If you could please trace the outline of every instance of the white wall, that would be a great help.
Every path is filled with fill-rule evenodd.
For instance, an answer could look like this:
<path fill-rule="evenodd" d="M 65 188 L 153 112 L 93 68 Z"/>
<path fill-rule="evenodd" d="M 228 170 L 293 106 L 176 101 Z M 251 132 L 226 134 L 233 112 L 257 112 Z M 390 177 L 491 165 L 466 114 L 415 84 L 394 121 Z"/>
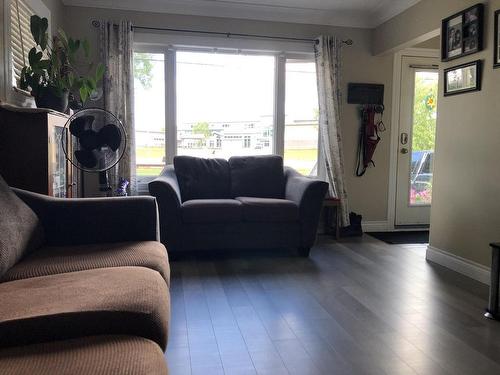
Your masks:
<path fill-rule="evenodd" d="M 49 9 L 51 13 L 51 23 L 52 33 L 56 33 L 59 27 L 61 27 L 63 23 L 64 11 L 64 6 L 62 2 L 62 0 L 42 0 L 42 1 Z"/>

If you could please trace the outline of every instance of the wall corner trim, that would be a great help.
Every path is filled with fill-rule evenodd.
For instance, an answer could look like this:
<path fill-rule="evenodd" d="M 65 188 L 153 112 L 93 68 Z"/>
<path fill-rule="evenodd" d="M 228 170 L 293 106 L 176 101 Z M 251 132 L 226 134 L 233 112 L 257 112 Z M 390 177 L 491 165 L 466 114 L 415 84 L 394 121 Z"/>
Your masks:
<path fill-rule="evenodd" d="M 484 284 L 490 285 L 490 268 L 483 265 L 439 249 L 428 245 L 426 253 L 426 260 L 435 263 L 459 273 L 480 282 Z"/>

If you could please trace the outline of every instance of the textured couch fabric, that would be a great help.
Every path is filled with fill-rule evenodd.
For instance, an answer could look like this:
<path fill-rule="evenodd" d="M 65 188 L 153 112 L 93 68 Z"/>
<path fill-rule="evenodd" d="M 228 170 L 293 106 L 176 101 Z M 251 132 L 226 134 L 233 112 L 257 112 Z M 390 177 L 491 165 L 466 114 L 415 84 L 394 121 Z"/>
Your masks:
<path fill-rule="evenodd" d="M 179 184 L 183 202 L 193 199 L 225 199 L 230 198 L 230 178 L 229 163 L 223 159 L 206 159 L 187 156 L 176 156 L 174 159 L 174 164 Z"/>
<path fill-rule="evenodd" d="M 164 375 L 168 373 L 165 359 L 162 351 L 155 343 L 142 337 L 118 335 L 110 336 L 102 335 L 17 347 L 0 349 L 0 374 L 9 375 L 25 375 L 29 374 L 44 375 L 144 375 L 154 374 Z"/>
<path fill-rule="evenodd" d="M 166 348 L 170 315 L 169 282 L 170 272 L 166 248 L 159 241 L 159 222 L 156 201 L 151 197 L 84 199 L 58 199 L 8 187 L 0 178 L 0 374 L 167 374 L 166 364 L 162 351 Z"/>
<path fill-rule="evenodd" d="M 0 284 L 0 295 L 3 301 L 9 301 L 0 308 L 0 347 L 13 346 L 102 334 L 122 334 L 140 336 L 156 342 L 162 349 L 166 349 L 169 311 L 168 289 L 165 282 L 158 272 L 142 267 L 111 268 L 83 271 L 19 280 Z"/>
<path fill-rule="evenodd" d="M 235 198 L 242 203 L 243 216 L 245 221 L 252 222 L 293 222 L 299 220 L 299 207 L 295 202 L 284 199 L 261 198 L 249 197 L 239 197 Z"/>
<path fill-rule="evenodd" d="M 159 208 L 161 240 L 171 252 L 189 250 L 246 249 L 298 248 L 302 255 L 307 255 L 309 249 L 314 243 L 323 200 L 328 188 L 328 183 L 303 176 L 292 169 L 283 166 L 282 158 L 275 155 L 269 156 L 233 157 L 228 160 L 231 191 L 230 199 L 206 199 L 206 195 L 190 196 L 189 200 L 183 201 L 183 186 L 174 166 L 167 166 L 158 177 L 149 184 L 149 191 L 157 200 Z M 182 168 L 187 168 L 192 163 L 194 170 L 198 170 L 200 165 L 212 165 L 206 159 L 188 158 Z"/>
<path fill-rule="evenodd" d="M 243 249 L 247 250 L 260 249 L 296 248 L 300 244 L 301 238 L 300 224 L 297 222 L 280 222 L 276 223 L 262 222 L 239 222 L 230 224 L 224 223 L 202 224 L 184 224 L 182 230 L 183 249 L 190 250 L 232 250 Z"/>
<path fill-rule="evenodd" d="M 159 241 L 157 207 L 154 197 L 125 197 L 103 198 L 67 199 L 52 198 L 39 194 L 17 189 L 12 189 L 37 215 L 43 226 L 45 234 L 46 244 L 58 246 L 133 241 Z"/>
<path fill-rule="evenodd" d="M 169 286 L 170 270 L 165 248 L 160 242 L 150 241 L 132 242 L 68 246 L 45 246 L 30 254 L 7 271 L 3 276 L 0 281 L 9 281 L 85 270 L 125 266 L 139 266 L 149 268 L 159 272 Z"/>
<path fill-rule="evenodd" d="M 42 226 L 38 218 L 32 210 L 21 200 L 13 193 L 0 175 L 0 278 L 16 263 L 26 254 L 39 247 L 44 241 L 44 234 Z"/>
<path fill-rule="evenodd" d="M 182 204 L 182 218 L 185 223 L 229 223 L 242 220 L 242 203 L 236 200 L 230 199 L 196 199 L 187 201 Z"/>
<path fill-rule="evenodd" d="M 231 176 L 231 193 L 233 198 L 241 196 L 267 198 L 275 198 L 280 199 L 284 198 L 285 180 L 283 169 L 283 159 L 279 156 L 273 154 L 268 156 L 245 156 L 231 157 L 229 160 L 229 165 Z"/>

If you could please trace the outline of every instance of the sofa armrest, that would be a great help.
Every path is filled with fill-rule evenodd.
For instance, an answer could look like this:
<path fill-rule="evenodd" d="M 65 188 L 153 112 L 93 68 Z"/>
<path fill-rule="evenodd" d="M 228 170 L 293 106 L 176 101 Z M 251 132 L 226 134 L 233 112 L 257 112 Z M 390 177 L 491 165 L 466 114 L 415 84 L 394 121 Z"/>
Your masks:
<path fill-rule="evenodd" d="M 160 232 L 161 242 L 166 246 L 169 251 L 171 250 L 175 251 L 180 249 L 181 235 L 180 231 L 182 223 L 181 216 L 181 206 L 182 202 L 179 185 L 177 179 L 173 165 L 167 165 L 160 175 L 148 184 L 150 194 L 157 199 L 160 219 Z"/>
<path fill-rule="evenodd" d="M 308 248 L 314 244 L 321 211 L 324 199 L 328 189 L 328 183 L 317 179 L 306 177 L 289 167 L 285 167 L 285 176 L 286 180 L 285 195 L 286 199 L 294 201 L 299 205 L 301 226 L 302 246 Z"/>
<path fill-rule="evenodd" d="M 44 228 L 47 245 L 75 245 L 97 243 L 106 243 L 136 241 L 159 241 L 159 222 L 156 202 L 153 197 L 125 197 L 103 198 L 68 199 L 54 198 L 18 189 L 13 189 L 16 194 L 37 214 Z"/>

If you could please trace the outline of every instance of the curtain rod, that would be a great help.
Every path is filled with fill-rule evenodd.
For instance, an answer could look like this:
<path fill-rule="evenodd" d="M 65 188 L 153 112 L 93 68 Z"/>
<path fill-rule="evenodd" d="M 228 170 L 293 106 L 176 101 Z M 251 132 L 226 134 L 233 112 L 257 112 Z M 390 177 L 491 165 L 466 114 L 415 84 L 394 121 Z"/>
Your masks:
<path fill-rule="evenodd" d="M 268 35 L 254 34 L 238 33 L 224 32 L 208 31 L 189 29 L 163 28 L 156 27 L 138 26 L 132 25 L 132 30 L 136 29 L 140 30 L 159 31 L 166 31 L 186 33 L 192 33 L 209 35 L 213 35 L 226 36 L 227 38 L 236 37 L 248 37 L 264 39 L 283 40 L 287 41 L 302 42 L 316 42 L 316 39 L 306 38 L 285 37 Z M 347 39 L 342 41 L 343 44 L 350 46 L 354 44 L 353 39 Z M 92 25 L 97 28 L 100 27 L 100 21 L 96 20 L 92 20 Z"/>
<path fill-rule="evenodd" d="M 167 31 L 187 33 L 206 34 L 211 35 L 215 35 L 226 36 L 227 38 L 236 37 L 248 37 L 264 39 L 282 40 L 300 42 L 316 42 L 316 39 L 304 38 L 287 37 L 267 35 L 255 34 L 239 33 L 223 32 L 207 31 L 187 29 L 161 28 L 156 27 L 134 26 L 133 24 L 132 29 L 148 30 L 157 31 Z M 342 40 L 342 44 L 349 45 L 353 45 L 352 39 Z"/>

